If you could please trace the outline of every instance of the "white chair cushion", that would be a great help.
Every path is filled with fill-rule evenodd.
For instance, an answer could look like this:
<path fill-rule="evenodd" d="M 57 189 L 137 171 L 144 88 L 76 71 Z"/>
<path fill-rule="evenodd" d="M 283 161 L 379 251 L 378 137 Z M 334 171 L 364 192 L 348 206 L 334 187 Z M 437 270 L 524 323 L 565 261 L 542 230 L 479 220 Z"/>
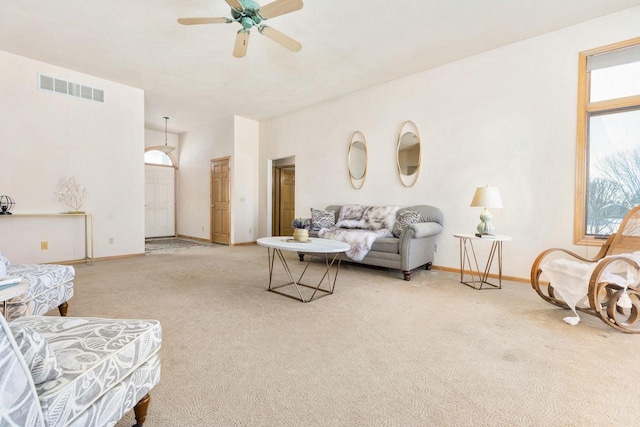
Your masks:
<path fill-rule="evenodd" d="M 82 414 L 111 389 L 130 375 L 157 353 L 161 344 L 161 328 L 159 322 L 152 320 L 117 320 L 111 319 L 50 317 L 26 317 L 15 320 L 11 323 L 29 326 L 43 336 L 54 351 L 63 374 L 59 378 L 36 386 L 36 388 L 47 425 L 66 425 Z"/>
<path fill-rule="evenodd" d="M 13 265 L 7 268 L 7 274 L 13 276 L 19 276 L 28 281 L 29 281 L 29 291 L 20 297 L 12 299 L 12 301 L 34 299 L 41 295 L 50 291 L 50 290 L 74 279 L 75 275 L 75 271 L 74 266 L 45 264 L 20 264 L 18 265 Z"/>
<path fill-rule="evenodd" d="M 70 300 L 73 296 L 73 282 L 75 274 L 75 270 L 72 266 L 39 264 L 21 264 L 12 266 L 7 269 L 8 274 L 22 277 L 29 282 L 29 289 L 22 295 L 9 299 L 6 303 L 5 318 L 10 321 L 17 318 L 32 315 L 42 315 L 57 307 L 61 304 Z"/>

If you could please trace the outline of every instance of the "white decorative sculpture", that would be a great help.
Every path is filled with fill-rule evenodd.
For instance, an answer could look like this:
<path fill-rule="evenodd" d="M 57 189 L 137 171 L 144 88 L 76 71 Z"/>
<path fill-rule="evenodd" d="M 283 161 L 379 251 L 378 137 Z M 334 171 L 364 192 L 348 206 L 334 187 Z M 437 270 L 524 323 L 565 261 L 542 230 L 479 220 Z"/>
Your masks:
<path fill-rule="evenodd" d="M 59 201 L 74 209 L 74 212 L 79 213 L 83 203 L 83 198 L 87 189 L 80 186 L 74 176 L 61 180 L 60 186 L 61 190 L 56 193 Z"/>

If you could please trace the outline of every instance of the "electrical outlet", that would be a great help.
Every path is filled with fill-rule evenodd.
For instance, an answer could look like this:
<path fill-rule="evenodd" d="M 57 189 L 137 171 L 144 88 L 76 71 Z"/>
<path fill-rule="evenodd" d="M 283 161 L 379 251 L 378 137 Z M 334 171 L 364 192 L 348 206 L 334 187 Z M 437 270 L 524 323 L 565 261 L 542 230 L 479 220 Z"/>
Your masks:
<path fill-rule="evenodd" d="M 42 241 L 41 244 L 41 250 L 48 250 L 48 242 L 46 241 Z"/>
<path fill-rule="evenodd" d="M 111 244 L 115 243 L 114 242 L 114 238 L 113 237 L 109 237 L 108 239 L 108 243 Z"/>
<path fill-rule="evenodd" d="M 437 253 L 438 249 L 438 245 L 436 244 L 434 244 L 434 253 Z"/>

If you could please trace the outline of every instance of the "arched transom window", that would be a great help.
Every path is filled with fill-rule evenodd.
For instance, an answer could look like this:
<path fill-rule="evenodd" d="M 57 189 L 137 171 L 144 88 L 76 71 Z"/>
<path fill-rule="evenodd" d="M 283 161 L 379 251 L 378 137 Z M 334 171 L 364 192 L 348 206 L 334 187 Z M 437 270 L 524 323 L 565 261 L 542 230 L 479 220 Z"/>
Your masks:
<path fill-rule="evenodd" d="M 173 159 L 167 154 L 161 151 L 152 149 L 145 152 L 144 159 L 145 164 L 149 164 L 169 166 L 174 166 Z"/>

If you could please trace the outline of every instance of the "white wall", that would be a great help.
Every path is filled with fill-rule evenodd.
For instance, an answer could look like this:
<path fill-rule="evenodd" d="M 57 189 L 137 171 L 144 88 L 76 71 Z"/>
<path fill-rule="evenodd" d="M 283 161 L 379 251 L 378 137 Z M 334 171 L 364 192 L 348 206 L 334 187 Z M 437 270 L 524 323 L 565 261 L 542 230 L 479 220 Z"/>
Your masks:
<path fill-rule="evenodd" d="M 484 184 L 500 187 L 505 208 L 492 210 L 497 233 L 512 235 L 513 241 L 504 245 L 504 274 L 524 278 L 528 277 L 532 262 L 542 249 L 558 246 L 573 249 L 584 255 L 588 249 L 572 245 L 574 207 L 578 55 L 580 51 L 640 36 L 640 11 L 639 7 L 484 53 L 261 123 L 260 180 L 260 235 L 267 235 L 269 229 L 267 166 L 269 160 L 296 155 L 296 216 L 309 216 L 309 209 L 334 204 L 357 203 L 374 205 L 391 204 L 433 204 L 444 211 L 445 228 L 438 242 L 437 265 L 459 268 L 458 241 L 452 237 L 455 232 L 475 232 L 481 209 L 469 207 L 475 188 Z M 414 188 L 403 188 L 397 175 L 395 156 L 398 133 L 405 119 L 417 123 L 423 143 L 422 171 Z M 349 140 L 355 130 L 363 131 L 368 143 L 369 161 L 367 180 L 362 190 L 354 190 L 348 180 L 347 157 Z"/>
<path fill-rule="evenodd" d="M 230 166 L 233 174 L 234 168 L 234 118 L 229 116 L 180 135 L 179 152 L 180 161 L 178 174 L 177 209 L 177 234 L 209 240 L 211 238 L 210 225 L 210 163 L 212 159 L 231 156 Z"/>
<path fill-rule="evenodd" d="M 259 126 L 258 122 L 238 116 L 230 116 L 181 135 L 180 140 L 180 159 L 178 177 L 178 234 L 210 240 L 210 163 L 213 159 L 230 156 L 231 173 L 231 229 L 230 240 L 232 244 L 251 242 L 256 240 L 258 224 L 258 164 Z"/>
<path fill-rule="evenodd" d="M 238 116 L 234 117 L 234 167 L 232 171 L 232 211 L 233 243 L 242 243 L 253 242 L 257 241 L 258 227 L 258 169 L 259 161 L 258 157 L 259 145 L 259 122 Z"/>
<path fill-rule="evenodd" d="M 14 213 L 41 213 L 62 212 L 70 210 L 54 198 L 60 178 L 73 176 L 88 190 L 82 209 L 93 214 L 95 222 L 95 256 L 103 257 L 127 254 L 144 253 L 144 170 L 143 165 L 144 143 L 144 94 L 141 90 L 0 51 L 0 155 L 2 166 L 0 177 L 0 194 L 10 195 L 16 202 Z M 15 218 L 0 218 L 0 250 L 16 263 L 62 261 L 81 258 L 84 254 L 82 226 L 77 220 L 66 218 Z M 105 90 L 105 104 L 38 90 L 37 85 L 38 73 Z M 44 240 L 49 241 L 49 250 L 41 252 L 39 243 Z M 107 242 L 113 237 L 113 245 Z"/>

